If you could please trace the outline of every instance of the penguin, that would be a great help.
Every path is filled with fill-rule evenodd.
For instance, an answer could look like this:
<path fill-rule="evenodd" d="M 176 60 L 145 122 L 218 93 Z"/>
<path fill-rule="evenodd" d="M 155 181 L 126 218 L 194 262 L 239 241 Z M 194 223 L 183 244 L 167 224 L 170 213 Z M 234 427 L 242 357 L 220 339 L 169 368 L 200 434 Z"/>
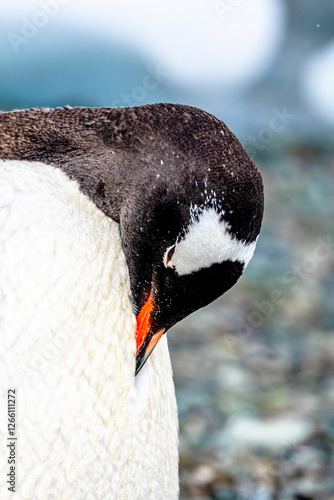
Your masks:
<path fill-rule="evenodd" d="M 148 500 L 178 498 L 178 426 L 176 402 L 166 332 L 184 317 L 215 300 L 235 284 L 253 256 L 263 217 L 263 186 L 260 172 L 235 136 L 221 120 L 198 108 L 179 104 L 160 103 L 128 108 L 100 108 L 72 107 L 28 109 L 0 113 L 0 378 L 2 382 L 1 412 L 6 412 L 7 388 L 17 393 L 17 453 L 15 457 L 17 498 Z M 8 457 L 5 429 L 1 429 L 0 457 Z M 8 462 L 0 462 L 1 477 L 7 476 Z M 11 498 L 9 489 L 2 498 Z"/>

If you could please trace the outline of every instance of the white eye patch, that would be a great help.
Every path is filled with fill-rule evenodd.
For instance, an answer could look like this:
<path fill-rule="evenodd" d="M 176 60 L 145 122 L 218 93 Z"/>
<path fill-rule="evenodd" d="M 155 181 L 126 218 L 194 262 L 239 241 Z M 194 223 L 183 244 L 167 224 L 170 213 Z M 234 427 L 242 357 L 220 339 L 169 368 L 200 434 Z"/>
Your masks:
<path fill-rule="evenodd" d="M 169 267 L 174 268 L 178 275 L 185 275 L 190 274 L 204 268 L 208 268 L 217 263 L 221 263 L 227 260 L 240 262 L 247 266 L 253 255 L 257 241 L 247 244 L 236 239 L 231 236 L 228 223 L 220 220 L 220 216 L 212 207 L 203 211 L 197 220 L 193 219 L 189 226 L 184 238 L 166 250 L 163 260 L 165 267 Z M 173 253 L 169 251 L 175 246 L 175 249 Z"/>

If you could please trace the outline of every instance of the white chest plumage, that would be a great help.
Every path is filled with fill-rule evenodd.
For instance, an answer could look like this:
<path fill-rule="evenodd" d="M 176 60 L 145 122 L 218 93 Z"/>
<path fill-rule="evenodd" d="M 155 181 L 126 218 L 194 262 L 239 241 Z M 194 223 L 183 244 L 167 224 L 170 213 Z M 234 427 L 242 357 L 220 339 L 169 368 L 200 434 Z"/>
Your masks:
<path fill-rule="evenodd" d="M 137 500 L 176 499 L 178 495 L 177 415 L 171 368 L 166 338 L 162 339 L 140 374 L 134 379 L 135 359 L 135 319 L 129 303 L 129 279 L 117 224 L 108 218 L 79 190 L 78 185 L 58 169 L 40 163 L 0 161 L 0 479 L 2 499 L 14 497 L 3 485 L 8 471 L 7 434 L 7 389 L 14 386 L 17 391 L 17 463 L 16 499 L 38 499 Z"/>

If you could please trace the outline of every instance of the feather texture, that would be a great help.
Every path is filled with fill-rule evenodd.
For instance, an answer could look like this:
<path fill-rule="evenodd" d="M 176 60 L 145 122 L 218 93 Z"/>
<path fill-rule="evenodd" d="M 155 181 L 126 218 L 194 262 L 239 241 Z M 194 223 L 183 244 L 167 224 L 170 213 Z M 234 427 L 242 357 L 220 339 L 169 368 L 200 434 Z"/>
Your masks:
<path fill-rule="evenodd" d="M 171 367 L 166 338 L 162 338 L 144 370 L 135 380 L 135 317 L 131 309 L 129 278 L 117 223 L 103 214 L 89 198 L 80 191 L 78 184 L 59 169 L 38 162 L 0 161 L 0 422 L 7 422 L 7 389 L 14 386 L 17 391 L 17 499 L 139 500 L 176 499 L 178 494 L 177 413 Z M 6 429 L 2 423 L 0 427 L 0 475 L 2 484 L 8 470 L 6 444 Z M 12 493 L 1 489 L 1 499 L 12 498 Z"/>

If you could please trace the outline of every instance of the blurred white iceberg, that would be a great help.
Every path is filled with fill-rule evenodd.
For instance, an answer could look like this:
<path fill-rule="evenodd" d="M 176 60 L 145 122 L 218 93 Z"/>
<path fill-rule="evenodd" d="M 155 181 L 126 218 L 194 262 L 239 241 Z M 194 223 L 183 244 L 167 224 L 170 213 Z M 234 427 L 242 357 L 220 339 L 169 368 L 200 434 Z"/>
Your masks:
<path fill-rule="evenodd" d="M 97 33 L 113 41 L 129 42 L 137 48 L 145 51 L 152 59 L 166 67 L 172 80 L 192 86 L 207 83 L 217 84 L 225 86 L 244 85 L 261 76 L 274 60 L 285 32 L 285 13 L 282 0 L 191 0 L 160 2 L 153 0 L 129 0 L 125 2 L 121 0 L 83 0 L 76 2 L 69 0 L 42 0 L 27 2 L 23 0 L 10 1 L 2 0 L 0 8 L 0 18 L 4 21 L 8 16 L 32 19 L 38 11 L 45 10 L 50 3 L 57 4 L 53 9 L 54 13 L 50 18 L 51 24 L 62 26 L 66 23 L 75 27 Z"/>
<path fill-rule="evenodd" d="M 303 77 L 304 87 L 306 98 L 310 106 L 317 116 L 328 123 L 334 125 L 334 42 L 333 42 L 320 52 L 317 53 L 306 65 Z"/>

